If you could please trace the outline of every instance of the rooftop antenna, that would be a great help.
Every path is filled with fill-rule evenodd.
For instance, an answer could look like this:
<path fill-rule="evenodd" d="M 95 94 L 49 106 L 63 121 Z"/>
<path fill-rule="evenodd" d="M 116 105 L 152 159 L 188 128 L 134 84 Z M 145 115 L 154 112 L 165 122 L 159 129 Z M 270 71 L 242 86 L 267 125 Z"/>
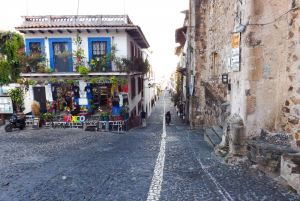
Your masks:
<path fill-rule="evenodd" d="M 125 9 L 126 0 L 124 0 L 124 16 L 126 14 Z"/>
<path fill-rule="evenodd" d="M 79 6 L 79 1 L 81 0 L 78 0 L 77 12 L 77 16 L 78 18 Z"/>
<path fill-rule="evenodd" d="M 28 17 L 28 0 L 26 2 L 26 14 Z"/>

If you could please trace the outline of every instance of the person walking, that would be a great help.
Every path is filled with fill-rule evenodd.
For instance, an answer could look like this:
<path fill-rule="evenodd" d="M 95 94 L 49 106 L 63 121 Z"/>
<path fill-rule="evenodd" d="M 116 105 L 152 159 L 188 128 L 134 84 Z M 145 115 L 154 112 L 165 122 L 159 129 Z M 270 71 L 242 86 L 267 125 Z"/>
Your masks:
<path fill-rule="evenodd" d="M 142 126 L 143 128 L 146 127 L 147 124 L 146 119 L 146 114 L 147 114 L 143 109 L 141 113 Z"/>

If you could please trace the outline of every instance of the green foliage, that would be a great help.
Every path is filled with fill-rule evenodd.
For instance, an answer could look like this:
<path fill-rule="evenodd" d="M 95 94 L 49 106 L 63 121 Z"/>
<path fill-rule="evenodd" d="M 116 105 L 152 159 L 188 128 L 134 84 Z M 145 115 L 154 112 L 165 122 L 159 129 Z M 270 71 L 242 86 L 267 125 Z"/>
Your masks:
<path fill-rule="evenodd" d="M 105 82 L 106 78 L 102 76 L 101 75 L 98 79 L 99 82 Z"/>
<path fill-rule="evenodd" d="M 58 80 L 56 78 L 50 78 L 50 82 L 54 83 Z"/>
<path fill-rule="evenodd" d="M 89 73 L 89 69 L 84 66 L 80 66 L 78 72 L 80 73 L 78 74 L 87 75 Z"/>
<path fill-rule="evenodd" d="M 67 83 L 72 84 L 74 84 L 74 79 L 70 78 L 68 80 L 67 78 Z"/>
<path fill-rule="evenodd" d="M 9 54 L 7 52 L 6 44 L 4 44 L 8 41 L 12 42 L 10 43 L 15 43 L 17 50 L 18 50 L 23 47 L 24 47 L 24 39 L 22 35 L 16 32 L 6 31 L 8 32 L 1 33 L 0 36 L 0 54 L 5 55 Z"/>
<path fill-rule="evenodd" d="M 45 72 L 48 73 L 52 73 L 53 72 L 52 68 L 47 67 L 46 69 L 45 67 Z"/>
<path fill-rule="evenodd" d="M 124 105 L 120 110 L 120 115 L 123 116 L 124 116 L 129 113 L 129 106 L 128 105 Z"/>
<path fill-rule="evenodd" d="M 10 76 L 10 66 L 8 62 L 3 60 L 0 60 L 0 85 L 6 84 L 4 85 L 6 85 L 10 83 L 9 74 Z"/>
<path fill-rule="evenodd" d="M 121 86 L 121 87 L 125 87 L 125 86 L 127 83 L 127 79 L 126 78 L 122 78 L 120 82 Z"/>
<path fill-rule="evenodd" d="M 57 81 L 60 83 L 65 83 L 65 79 L 62 78 Z"/>
<path fill-rule="evenodd" d="M 60 58 L 69 58 L 73 55 L 72 54 L 70 51 L 64 50 L 66 51 L 60 52 L 56 55 Z"/>
<path fill-rule="evenodd" d="M 30 85 L 34 85 L 35 83 L 35 81 L 31 79 L 29 80 L 28 81 L 29 86 Z"/>
<path fill-rule="evenodd" d="M 115 76 L 113 76 L 109 78 L 111 84 L 113 84 L 117 83 L 118 80 L 117 79 Z"/>
<path fill-rule="evenodd" d="M 107 67 L 109 63 L 109 58 L 110 58 L 109 54 L 106 54 L 100 57 L 100 63 L 101 67 Z"/>
<path fill-rule="evenodd" d="M 8 93 L 11 98 L 12 101 L 18 106 L 22 104 L 24 100 L 24 92 L 23 88 L 19 87 L 15 87 L 17 88 L 11 89 L 9 90 Z"/>
<path fill-rule="evenodd" d="M 90 81 L 90 83 L 94 84 L 98 82 L 98 79 L 96 78 L 91 78 Z"/>

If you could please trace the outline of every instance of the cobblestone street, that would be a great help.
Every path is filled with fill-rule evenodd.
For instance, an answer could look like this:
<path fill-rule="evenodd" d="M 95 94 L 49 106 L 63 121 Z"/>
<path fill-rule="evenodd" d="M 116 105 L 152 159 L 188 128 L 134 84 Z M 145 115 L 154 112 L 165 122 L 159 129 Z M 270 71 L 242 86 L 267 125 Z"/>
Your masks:
<path fill-rule="evenodd" d="M 203 132 L 187 130 L 187 126 L 181 122 L 167 93 L 161 95 L 145 128 L 139 127 L 127 132 L 92 132 L 79 129 L 45 129 L 33 130 L 29 128 L 22 131 L 16 130 L 10 133 L 5 133 L 3 125 L 0 129 L 0 200 L 6 201 L 13 200 L 107 200 L 142 200 L 163 200 L 167 201 L 174 200 L 262 200 L 300 200 L 300 196 L 291 191 L 284 188 L 258 170 L 250 168 L 246 165 L 232 165 L 226 164 L 224 159 L 214 156 L 212 147 L 205 142 Z M 167 111 L 171 111 L 172 123 L 164 128 L 163 114 Z"/>

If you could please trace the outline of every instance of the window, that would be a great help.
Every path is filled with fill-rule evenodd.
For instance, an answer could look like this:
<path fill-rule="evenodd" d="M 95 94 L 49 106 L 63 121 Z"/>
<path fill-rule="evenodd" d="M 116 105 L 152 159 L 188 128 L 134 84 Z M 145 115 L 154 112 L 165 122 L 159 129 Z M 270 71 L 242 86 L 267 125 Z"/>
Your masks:
<path fill-rule="evenodd" d="M 138 77 L 138 95 L 141 91 L 142 83 L 141 81 L 141 77 Z"/>
<path fill-rule="evenodd" d="M 107 42 L 105 41 L 93 41 L 92 44 L 92 58 L 95 59 L 96 57 L 100 57 L 106 54 L 107 52 Z"/>
<path fill-rule="evenodd" d="M 217 73 L 217 65 L 218 55 L 215 51 L 215 53 L 213 53 L 213 57 L 212 70 L 212 75 L 216 75 Z"/>
<path fill-rule="evenodd" d="M 27 52 L 31 52 L 29 51 L 39 53 L 44 53 L 44 39 L 37 38 L 35 39 L 25 39 L 26 51 Z"/>
<path fill-rule="evenodd" d="M 107 37 L 102 37 L 100 38 L 88 38 L 88 52 L 89 57 L 88 60 L 91 60 L 111 52 L 111 38 Z M 109 67 L 107 68 L 111 68 L 111 63 L 109 63 Z"/>
<path fill-rule="evenodd" d="M 62 52 L 67 51 L 72 52 L 72 39 L 70 38 L 50 38 L 48 39 L 49 43 L 49 50 L 50 66 L 53 70 L 57 68 L 58 72 L 73 72 L 73 62 L 72 57 L 62 58 L 61 59 L 58 55 L 59 52 Z"/>
<path fill-rule="evenodd" d="M 131 78 L 131 92 L 132 96 L 131 94 L 131 99 L 133 99 L 136 95 L 136 87 L 135 78 Z"/>

